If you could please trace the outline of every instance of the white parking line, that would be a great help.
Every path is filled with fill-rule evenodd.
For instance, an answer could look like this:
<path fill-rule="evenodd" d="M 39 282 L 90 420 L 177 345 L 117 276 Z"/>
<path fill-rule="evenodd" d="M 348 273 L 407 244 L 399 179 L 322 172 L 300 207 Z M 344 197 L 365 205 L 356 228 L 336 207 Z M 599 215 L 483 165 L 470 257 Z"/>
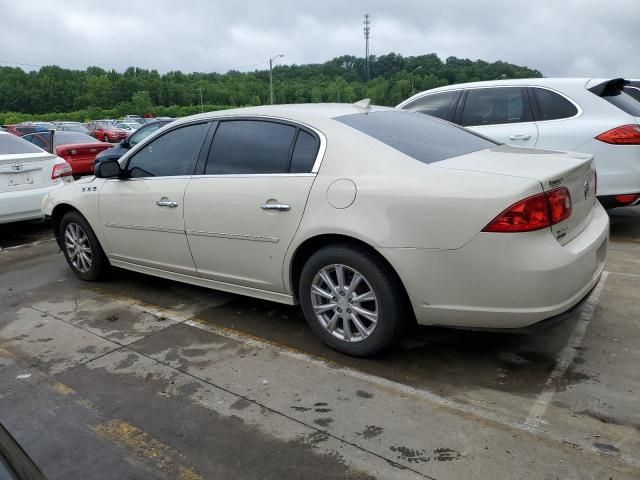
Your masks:
<path fill-rule="evenodd" d="M 577 348 L 581 345 L 589 325 L 593 317 L 598 300 L 608 276 L 610 272 L 604 271 L 599 282 L 583 306 L 578 320 L 565 346 L 558 356 L 556 366 L 546 381 L 542 391 L 538 396 L 531 409 L 524 423 L 526 428 L 536 429 L 542 420 L 551 401 L 557 390 L 557 380 L 563 377 L 567 370 L 573 362 L 578 353 Z"/>
<path fill-rule="evenodd" d="M 53 241 L 55 241 L 55 238 L 50 238 L 48 239 L 42 240 L 29 243 L 3 248 L 0 247 L 0 253 L 2 253 L 10 251 L 17 250 L 25 248 L 32 247 L 45 243 Z"/>

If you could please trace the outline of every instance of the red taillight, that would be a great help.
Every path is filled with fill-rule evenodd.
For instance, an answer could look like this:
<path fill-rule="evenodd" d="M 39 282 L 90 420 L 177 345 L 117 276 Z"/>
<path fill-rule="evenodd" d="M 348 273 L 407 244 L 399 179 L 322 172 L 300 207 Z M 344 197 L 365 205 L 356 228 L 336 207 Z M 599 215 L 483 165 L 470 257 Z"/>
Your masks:
<path fill-rule="evenodd" d="M 54 180 L 61 177 L 72 175 L 72 168 L 69 163 L 65 162 L 63 163 L 59 163 L 54 165 L 51 176 L 51 179 Z"/>
<path fill-rule="evenodd" d="M 594 138 L 608 144 L 625 145 L 640 145 L 640 125 L 623 125 L 605 132 Z"/>
<path fill-rule="evenodd" d="M 627 205 L 634 203 L 634 202 L 640 198 L 640 193 L 635 193 L 637 194 L 629 194 L 615 195 L 614 197 L 616 201 L 622 204 Z"/>
<path fill-rule="evenodd" d="M 483 229 L 484 232 L 503 233 L 529 232 L 542 229 L 566 220 L 571 215 L 572 205 L 570 193 L 566 188 L 562 187 L 545 193 L 538 194 L 517 202 L 499 215 Z"/>

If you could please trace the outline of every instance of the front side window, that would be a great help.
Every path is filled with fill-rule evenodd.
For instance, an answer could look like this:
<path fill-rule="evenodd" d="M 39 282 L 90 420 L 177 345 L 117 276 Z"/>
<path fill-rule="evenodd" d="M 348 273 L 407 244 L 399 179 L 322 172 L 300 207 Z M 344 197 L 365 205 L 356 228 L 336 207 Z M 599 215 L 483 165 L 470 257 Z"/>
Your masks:
<path fill-rule="evenodd" d="M 195 164 L 208 128 L 208 122 L 181 127 L 170 131 L 151 142 L 133 155 L 128 164 L 128 172 L 131 177 L 152 177 L 169 176 L 190 175 L 194 173 Z"/>
<path fill-rule="evenodd" d="M 401 108 L 404 109 L 430 115 L 445 120 L 449 120 L 453 117 L 454 111 L 460 92 L 458 91 L 452 91 L 448 92 L 430 94 L 420 98 Z"/>
<path fill-rule="evenodd" d="M 535 87 L 530 89 L 533 93 L 537 106 L 537 113 L 536 120 L 540 121 L 549 120 L 553 120 L 573 117 L 578 114 L 578 109 L 568 100 L 562 96 L 550 90 Z"/>
<path fill-rule="evenodd" d="M 211 175 L 289 173 L 290 158 L 294 139 L 297 129 L 289 125 L 267 121 L 253 120 L 228 120 L 220 123 L 216 131 L 208 156 L 205 173 Z"/>
<path fill-rule="evenodd" d="M 531 112 L 520 88 L 499 87 L 497 88 L 485 88 L 469 89 L 462 114 L 461 123 L 464 126 L 475 126 L 505 124 L 531 121 Z"/>

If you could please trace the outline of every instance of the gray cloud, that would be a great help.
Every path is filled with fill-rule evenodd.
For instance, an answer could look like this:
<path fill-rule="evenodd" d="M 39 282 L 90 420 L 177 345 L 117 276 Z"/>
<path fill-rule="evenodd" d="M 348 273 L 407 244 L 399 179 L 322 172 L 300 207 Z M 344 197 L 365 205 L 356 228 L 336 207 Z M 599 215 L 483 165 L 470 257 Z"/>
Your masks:
<path fill-rule="evenodd" d="M 368 10 L 372 16 L 371 54 L 394 52 L 411 55 L 435 52 L 442 58 L 453 56 L 491 61 L 502 60 L 538 69 L 548 76 L 615 76 L 640 77 L 638 20 L 640 16 L 640 0 L 619 0 L 607 3 L 600 0 L 537 0 L 533 1 L 497 0 L 462 0 L 446 2 L 427 0 L 346 0 L 302 1 L 158 0 L 98 1 L 94 0 L 30 1 L 0 0 L 0 60 L 42 65 L 56 64 L 69 68 L 83 68 L 94 65 L 109 69 L 123 70 L 131 65 L 160 70 L 205 71 L 249 70 L 265 68 L 268 57 L 285 53 L 284 63 L 297 64 L 321 62 L 342 54 L 363 55 L 362 15 Z"/>

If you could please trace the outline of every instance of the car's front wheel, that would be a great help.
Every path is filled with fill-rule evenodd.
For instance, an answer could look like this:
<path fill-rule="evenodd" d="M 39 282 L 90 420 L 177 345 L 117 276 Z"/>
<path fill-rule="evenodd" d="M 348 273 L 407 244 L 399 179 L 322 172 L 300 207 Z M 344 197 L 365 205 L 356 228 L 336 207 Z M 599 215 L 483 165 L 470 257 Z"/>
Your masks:
<path fill-rule="evenodd" d="M 376 255 L 363 249 L 346 245 L 336 245 L 321 249 L 309 258 L 302 271 L 299 288 L 299 297 L 307 321 L 316 334 L 331 347 L 346 354 L 361 356 L 373 355 L 385 349 L 401 337 L 410 317 L 405 294 L 395 273 Z"/>
<path fill-rule="evenodd" d="M 68 263 L 75 275 L 84 280 L 93 281 L 101 279 L 105 274 L 109 266 L 108 261 L 100 245 L 98 240 L 86 219 L 79 213 L 74 210 L 65 214 L 60 223 L 59 236 L 63 252 Z"/>

